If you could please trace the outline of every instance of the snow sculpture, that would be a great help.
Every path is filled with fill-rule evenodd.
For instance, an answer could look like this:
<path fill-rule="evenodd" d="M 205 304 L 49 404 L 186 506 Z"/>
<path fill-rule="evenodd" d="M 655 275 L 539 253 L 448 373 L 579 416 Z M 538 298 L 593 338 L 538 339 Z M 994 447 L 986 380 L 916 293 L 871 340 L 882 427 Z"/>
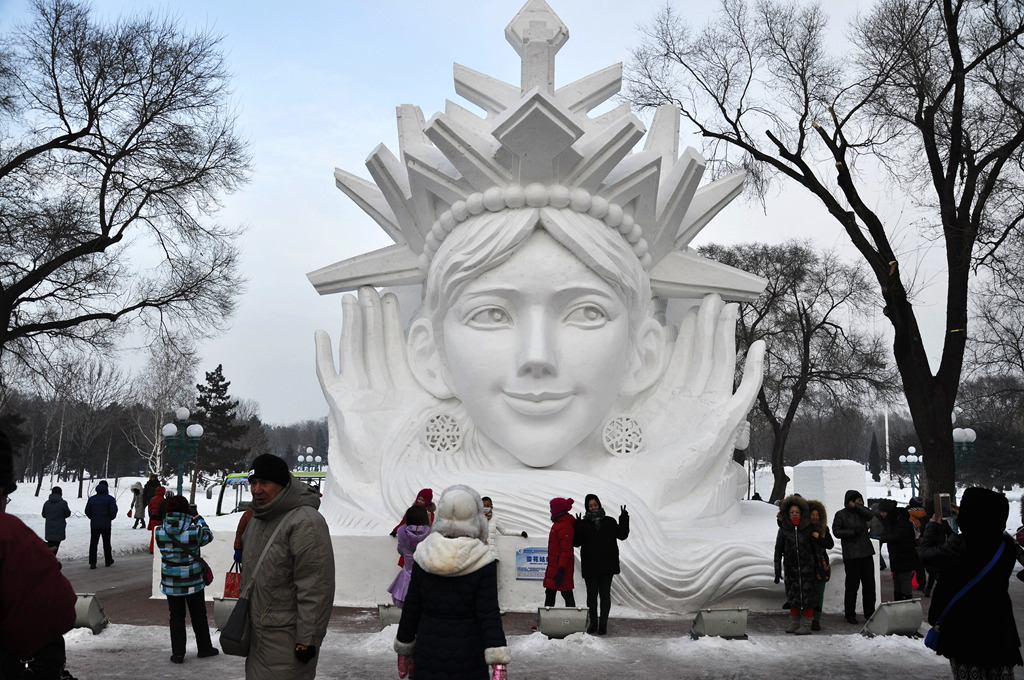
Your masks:
<path fill-rule="evenodd" d="M 763 585 L 764 557 L 718 539 L 677 541 L 697 517 L 705 527 L 736 522 L 746 476 L 731 459 L 733 448 L 746 446 L 746 417 L 761 383 L 763 346 L 750 349 L 739 388 L 734 393 L 736 304 L 722 301 L 754 299 L 764 288 L 762 279 L 698 256 L 687 244 L 742 189 L 742 173 L 698 186 L 706 164 L 693 148 L 678 155 L 679 112 L 670 106 L 658 109 L 642 150 L 634 150 L 646 129 L 625 103 L 593 118 L 587 114 L 620 90 L 621 64 L 555 89 L 554 56 L 569 36 L 566 28 L 543 0 L 530 0 L 506 28 L 506 37 L 522 58 L 522 83 L 517 87 L 455 65 L 456 92 L 485 111 L 484 118 L 451 102 L 429 121 L 411 104 L 398 107 L 400 155 L 378 145 L 366 162 L 373 182 L 336 169 L 336 183 L 396 241 L 394 245 L 311 272 L 308 277 L 321 294 L 358 289 L 358 296 L 345 295 L 337 366 L 329 335 L 317 331 L 317 373 L 330 408 L 330 472 L 322 510 L 337 531 L 375 534 L 388 531 L 421 487 L 465 483 L 498 498 L 508 522 L 547 531 L 546 503 L 551 497 L 597 493 L 608 507 L 629 506 L 633 533 L 622 546 L 624 577 L 616 581 L 617 600 L 639 609 L 676 610 Z M 395 294 L 379 295 L 375 287 L 422 285 L 422 303 L 406 329 Z M 697 299 L 677 328 L 666 320 L 667 298 Z M 720 569 L 703 568 L 712 559 Z"/>

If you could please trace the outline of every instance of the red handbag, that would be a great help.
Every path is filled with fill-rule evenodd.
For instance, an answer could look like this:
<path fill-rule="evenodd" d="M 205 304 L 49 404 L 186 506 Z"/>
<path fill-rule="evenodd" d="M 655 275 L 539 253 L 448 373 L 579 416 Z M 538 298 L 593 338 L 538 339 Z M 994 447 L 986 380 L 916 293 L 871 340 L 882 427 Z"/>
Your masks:
<path fill-rule="evenodd" d="M 240 598 L 240 582 L 241 584 L 240 562 L 235 561 L 226 574 L 225 581 L 224 598 Z"/>

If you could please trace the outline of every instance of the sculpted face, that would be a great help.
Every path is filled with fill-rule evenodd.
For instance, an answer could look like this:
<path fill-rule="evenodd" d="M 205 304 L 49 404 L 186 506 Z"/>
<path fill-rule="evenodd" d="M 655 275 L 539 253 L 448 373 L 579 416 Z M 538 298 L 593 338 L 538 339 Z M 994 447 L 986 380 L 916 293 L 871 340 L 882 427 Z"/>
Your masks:
<path fill-rule="evenodd" d="M 539 468 L 553 464 L 602 424 L 619 394 L 632 365 L 628 308 L 613 288 L 543 230 L 538 230 L 506 261 L 470 282 L 452 303 L 443 319 L 443 359 L 450 388 L 462 401 L 473 422 L 484 435 L 528 465 Z"/>

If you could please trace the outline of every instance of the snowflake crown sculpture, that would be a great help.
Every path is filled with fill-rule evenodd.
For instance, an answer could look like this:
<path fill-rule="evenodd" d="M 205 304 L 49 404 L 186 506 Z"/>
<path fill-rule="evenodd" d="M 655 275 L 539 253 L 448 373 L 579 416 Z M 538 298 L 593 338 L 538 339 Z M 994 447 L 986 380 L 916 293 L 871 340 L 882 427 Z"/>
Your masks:
<path fill-rule="evenodd" d="M 431 259 L 448 233 L 477 214 L 513 209 L 550 207 L 588 214 L 621 233 L 650 274 L 653 294 L 665 297 L 698 297 L 714 291 L 729 299 L 754 300 L 764 287 L 760 278 L 696 255 L 687 245 L 714 216 L 741 192 L 744 175 L 739 172 L 698 188 L 706 161 L 691 147 L 678 157 L 679 111 L 671 105 L 658 108 L 642 151 L 632 151 L 647 131 L 626 102 L 592 119 L 588 113 L 620 91 L 622 65 L 611 66 L 558 89 L 554 87 L 554 57 L 568 38 L 568 30 L 544 0 L 529 0 L 505 29 L 506 37 L 522 58 L 521 85 L 517 87 L 456 64 L 454 68 L 455 92 L 487 112 L 483 118 L 452 102 L 426 122 L 419 107 L 404 105 L 397 107 L 400 159 L 380 144 L 365 163 L 374 182 L 336 168 L 335 183 L 393 239 L 396 244 L 313 271 L 307 276 L 321 295 L 371 286 L 423 284 Z"/>

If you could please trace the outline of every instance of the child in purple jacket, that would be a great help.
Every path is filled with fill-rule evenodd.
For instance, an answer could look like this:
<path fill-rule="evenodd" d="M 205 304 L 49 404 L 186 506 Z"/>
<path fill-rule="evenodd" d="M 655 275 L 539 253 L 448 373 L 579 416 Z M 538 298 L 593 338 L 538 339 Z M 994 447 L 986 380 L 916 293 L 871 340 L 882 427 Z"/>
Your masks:
<path fill-rule="evenodd" d="M 407 510 L 405 517 L 405 524 L 398 529 L 397 536 L 397 550 L 404 559 L 404 565 L 387 590 L 392 596 L 394 604 L 399 608 L 403 606 L 410 581 L 413 567 L 413 556 L 418 545 L 430 533 L 429 516 L 424 507 L 414 505 Z"/>

